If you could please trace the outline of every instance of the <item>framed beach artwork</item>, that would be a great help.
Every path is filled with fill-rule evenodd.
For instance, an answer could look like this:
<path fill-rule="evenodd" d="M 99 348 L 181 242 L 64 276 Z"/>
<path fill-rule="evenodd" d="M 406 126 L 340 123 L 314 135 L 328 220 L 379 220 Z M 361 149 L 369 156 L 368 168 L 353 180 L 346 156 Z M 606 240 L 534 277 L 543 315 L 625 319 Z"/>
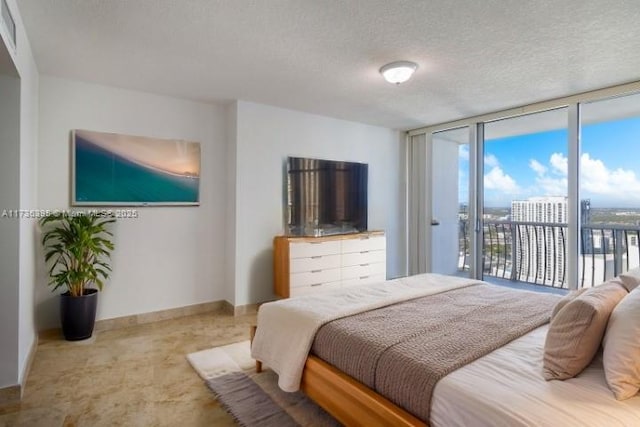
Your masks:
<path fill-rule="evenodd" d="M 195 142 L 124 135 L 83 130 L 73 130 L 72 135 L 72 177 L 71 181 L 72 205 L 79 206 L 115 205 L 122 206 L 167 205 L 199 205 L 200 159 L 200 144 Z"/>

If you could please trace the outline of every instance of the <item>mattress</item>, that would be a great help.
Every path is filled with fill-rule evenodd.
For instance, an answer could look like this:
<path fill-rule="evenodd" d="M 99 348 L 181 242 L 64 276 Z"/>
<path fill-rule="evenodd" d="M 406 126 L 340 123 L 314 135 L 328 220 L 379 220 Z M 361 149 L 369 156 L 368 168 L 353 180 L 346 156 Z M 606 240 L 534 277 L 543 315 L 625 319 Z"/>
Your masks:
<path fill-rule="evenodd" d="M 490 427 L 545 426 L 627 427 L 640 426 L 640 395 L 624 401 L 617 401 L 606 384 L 601 356 L 597 356 L 591 365 L 576 378 L 563 381 L 545 381 L 542 376 L 542 363 L 544 343 L 548 324 L 451 373 L 437 383 L 433 393 L 430 423 L 431 427 L 457 426 Z"/>

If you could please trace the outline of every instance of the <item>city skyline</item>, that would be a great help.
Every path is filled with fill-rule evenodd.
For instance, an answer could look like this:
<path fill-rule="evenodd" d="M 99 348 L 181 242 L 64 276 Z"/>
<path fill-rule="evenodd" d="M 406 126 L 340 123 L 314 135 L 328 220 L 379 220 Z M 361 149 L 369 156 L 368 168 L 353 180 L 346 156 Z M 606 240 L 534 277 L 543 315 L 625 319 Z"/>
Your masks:
<path fill-rule="evenodd" d="M 567 129 L 557 129 L 540 132 L 493 139 L 485 141 L 484 166 L 484 198 L 486 207 L 509 207 L 512 200 L 523 200 L 530 197 L 567 196 Z M 593 207 L 628 208 L 640 208 L 640 167 L 634 154 L 640 149 L 640 117 L 583 125 L 581 132 L 582 153 L 580 158 L 581 178 L 581 199 L 590 199 Z M 459 202 L 468 201 L 468 147 L 461 144 L 459 160 Z"/>

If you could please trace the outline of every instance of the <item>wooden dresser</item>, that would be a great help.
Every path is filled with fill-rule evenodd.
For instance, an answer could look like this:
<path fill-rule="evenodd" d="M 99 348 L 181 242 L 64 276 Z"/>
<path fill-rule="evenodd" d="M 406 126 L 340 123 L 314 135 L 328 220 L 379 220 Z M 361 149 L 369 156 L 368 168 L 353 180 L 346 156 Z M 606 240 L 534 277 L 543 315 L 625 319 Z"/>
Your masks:
<path fill-rule="evenodd" d="M 386 280 L 386 238 L 383 231 L 372 231 L 363 233 L 317 237 L 276 236 L 274 240 L 274 292 L 281 297 L 299 296 L 347 286 L 377 282 Z"/>

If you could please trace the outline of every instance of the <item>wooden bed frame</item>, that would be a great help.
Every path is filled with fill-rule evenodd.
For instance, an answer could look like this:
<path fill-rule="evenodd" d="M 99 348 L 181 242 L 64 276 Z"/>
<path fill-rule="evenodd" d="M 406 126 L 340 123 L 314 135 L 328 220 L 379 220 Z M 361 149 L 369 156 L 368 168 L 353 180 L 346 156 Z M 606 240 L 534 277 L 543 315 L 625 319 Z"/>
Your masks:
<path fill-rule="evenodd" d="M 412 426 L 429 427 L 427 424 L 361 383 L 320 359 L 310 355 L 307 359 L 303 373 L 301 385 L 302 391 L 339 421 L 346 426 L 365 426 L 369 427 L 378 426 Z"/>
<path fill-rule="evenodd" d="M 429 427 L 426 423 L 416 417 L 358 381 L 318 358 L 311 355 L 307 359 L 303 372 L 301 383 L 301 390 L 309 397 L 347 427 L 354 426 L 375 427 L 379 426 L 410 427 Z M 250 341 L 252 342 L 256 332 L 256 325 L 250 325 Z M 262 362 L 256 359 L 256 372 L 262 372 Z"/>

